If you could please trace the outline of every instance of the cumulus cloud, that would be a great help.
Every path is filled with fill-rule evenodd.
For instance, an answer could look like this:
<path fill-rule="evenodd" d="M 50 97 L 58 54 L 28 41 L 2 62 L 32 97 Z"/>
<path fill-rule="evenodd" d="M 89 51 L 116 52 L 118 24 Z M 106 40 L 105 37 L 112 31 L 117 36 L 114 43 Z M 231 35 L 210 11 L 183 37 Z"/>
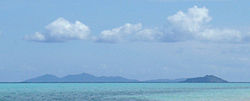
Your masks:
<path fill-rule="evenodd" d="M 44 32 L 37 32 L 34 34 L 30 35 L 26 35 L 24 39 L 32 41 L 43 42 L 62 42 L 72 40 L 82 40 L 87 39 L 90 33 L 90 31 L 89 27 L 79 21 L 75 21 L 75 23 L 72 23 L 67 20 L 63 18 L 58 18 L 58 19 L 54 21 L 45 27 L 46 31 Z"/>
<path fill-rule="evenodd" d="M 216 28 L 210 25 L 212 18 L 209 14 L 209 10 L 205 7 L 192 6 L 194 7 L 187 9 L 187 11 L 178 11 L 177 13 L 167 17 L 167 26 L 163 27 L 146 28 L 140 23 L 134 24 L 128 23 L 121 26 L 101 31 L 99 35 L 93 36 L 90 37 L 90 31 L 89 27 L 79 21 L 72 23 L 63 18 L 59 18 L 50 24 L 45 27 L 46 31 L 42 32 L 37 32 L 31 35 L 26 35 L 24 39 L 39 42 L 62 42 L 70 40 L 90 40 L 95 42 L 114 43 L 123 42 L 130 41 L 128 42 L 135 41 L 160 42 L 177 42 L 191 40 L 203 41 L 216 42 L 241 42 L 245 41 L 249 39 L 249 35 L 244 34 L 240 31 L 235 29 L 223 28 Z"/>
<path fill-rule="evenodd" d="M 124 25 L 116 28 L 114 28 L 110 30 L 106 30 L 102 31 L 100 35 L 97 37 L 96 41 L 99 42 L 104 42 L 113 43 L 125 41 L 152 41 L 156 40 L 161 33 L 154 29 L 147 29 L 143 28 L 142 24 L 140 23 L 136 24 L 132 24 L 128 23 Z"/>
<path fill-rule="evenodd" d="M 97 41 L 104 42 L 117 42 L 127 40 L 129 37 L 130 36 L 138 31 L 142 29 L 142 24 L 138 23 L 140 24 L 132 24 L 128 23 L 120 27 L 114 28 L 110 30 L 106 30 L 102 31 L 98 39 L 97 40 Z"/>
<path fill-rule="evenodd" d="M 163 29 L 155 28 L 143 28 L 142 24 L 141 23 L 137 24 L 126 24 L 120 27 L 114 28 L 110 30 L 106 30 L 102 31 L 100 35 L 95 39 L 99 42 L 108 42 L 113 43 L 125 41 L 148 41 L 169 42 L 175 42 L 191 40 L 205 41 L 218 42 L 239 42 L 243 41 L 243 37 L 242 32 L 239 31 L 234 29 L 227 29 L 215 28 L 213 27 L 209 24 L 212 19 L 212 18 L 209 14 L 209 10 L 205 7 L 201 7 L 195 6 L 193 7 L 188 9 L 187 12 L 179 11 L 175 14 L 171 16 L 167 17 L 167 26 L 162 28 Z"/>
<path fill-rule="evenodd" d="M 243 37 L 241 32 L 237 30 L 231 29 L 206 29 L 202 31 L 201 30 L 200 34 L 199 34 L 195 37 L 202 40 L 205 40 L 217 42 L 239 42 L 243 41 Z"/>
<path fill-rule="evenodd" d="M 213 28 L 209 23 L 212 19 L 213 18 L 209 16 L 209 11 L 206 7 L 202 7 L 200 8 L 196 6 L 193 7 L 188 9 L 186 13 L 182 11 L 180 11 L 173 15 L 168 17 L 167 19 L 169 23 L 169 28 L 165 31 L 167 39 L 169 39 L 169 41 L 174 41 L 195 40 L 218 41 L 221 42 L 237 42 L 242 41 L 242 34 L 240 31 L 233 29 L 227 29 Z"/>
<path fill-rule="evenodd" d="M 177 12 L 175 15 L 171 16 L 168 17 L 168 21 L 173 25 L 173 27 L 179 28 L 181 30 L 189 32 L 199 32 L 202 28 L 204 24 L 208 23 L 212 19 L 208 14 L 208 9 L 204 7 L 203 8 L 199 8 L 196 6 L 192 7 L 194 8 L 189 8 L 187 12 L 188 13 L 185 13 L 181 11 Z"/>
<path fill-rule="evenodd" d="M 140 31 L 136 33 L 136 40 L 145 41 L 161 41 L 164 35 L 163 32 L 159 31 L 159 29 L 157 28 L 149 28 L 141 30 Z"/>

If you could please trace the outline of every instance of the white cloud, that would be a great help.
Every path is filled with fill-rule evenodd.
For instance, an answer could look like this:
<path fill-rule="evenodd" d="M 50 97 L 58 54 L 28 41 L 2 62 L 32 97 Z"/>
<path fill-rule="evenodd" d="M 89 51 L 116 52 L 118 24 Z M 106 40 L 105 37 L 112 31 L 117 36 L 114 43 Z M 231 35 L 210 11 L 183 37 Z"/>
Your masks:
<path fill-rule="evenodd" d="M 136 40 L 145 41 L 158 41 L 162 40 L 163 36 L 163 33 L 158 30 L 160 29 L 155 29 L 157 28 L 153 29 L 144 29 L 136 33 Z"/>
<path fill-rule="evenodd" d="M 212 18 L 209 15 L 209 11 L 208 9 L 204 7 L 200 8 L 196 6 L 193 7 L 188 9 L 189 10 L 185 13 L 182 11 L 177 12 L 176 14 L 167 18 L 170 25 L 168 26 L 171 27 L 167 29 L 165 33 L 166 33 L 166 37 L 169 37 L 166 39 L 170 39 L 167 41 L 174 41 L 193 40 L 201 40 L 221 42 L 238 42 L 242 41 L 242 34 L 240 31 L 233 29 L 224 29 L 214 28 L 209 25 L 209 21 L 210 22 Z"/>
<path fill-rule="evenodd" d="M 132 24 L 128 23 L 124 25 L 116 28 L 114 28 L 110 30 L 105 30 L 101 32 L 100 36 L 97 37 L 96 41 L 99 42 L 104 42 L 113 43 L 125 41 L 153 41 L 157 39 L 157 35 L 160 35 L 161 33 L 154 29 L 143 29 L 142 24 L 140 23 L 136 24 Z"/>
<path fill-rule="evenodd" d="M 26 34 L 25 39 L 32 41 L 42 41 L 40 42 L 45 41 L 46 41 L 46 39 L 44 35 L 39 32 L 35 32 L 37 33 L 31 35 L 27 35 Z"/>
<path fill-rule="evenodd" d="M 167 17 L 167 27 L 162 27 L 164 28 L 159 29 L 159 27 L 151 28 L 144 28 L 141 23 L 134 24 L 128 23 L 118 27 L 106 30 L 101 31 L 99 35 L 90 37 L 90 29 L 84 24 L 79 21 L 72 23 L 63 18 L 59 18 L 50 24 L 45 27 L 47 31 L 43 32 L 37 32 L 34 34 L 25 36 L 25 39 L 28 40 L 40 42 L 62 42 L 70 40 L 89 40 L 97 42 L 114 43 L 128 41 L 146 41 L 153 42 L 151 41 L 164 42 L 174 42 L 192 40 L 204 41 L 217 42 L 242 42 L 250 39 L 250 35 L 246 34 L 238 30 L 226 28 L 223 29 L 219 28 L 215 28 L 209 24 L 212 18 L 209 14 L 209 10 L 205 7 L 193 6 L 195 7 L 190 8 L 185 12 L 179 11 L 175 14 L 171 16 Z"/>
<path fill-rule="evenodd" d="M 227 29 L 213 28 L 209 23 L 212 19 L 212 18 L 209 14 L 209 10 L 205 7 L 201 7 L 195 6 L 193 7 L 188 9 L 187 12 L 179 11 L 175 14 L 171 16 L 167 17 L 168 25 L 168 26 L 160 30 L 156 28 L 154 29 L 149 29 L 143 28 L 142 24 L 138 23 L 139 24 L 126 24 L 120 27 L 114 28 L 110 30 L 106 30 L 102 31 L 100 35 L 96 38 L 96 41 L 101 42 L 108 42 L 113 43 L 125 41 L 148 41 L 169 42 L 174 42 L 192 40 L 204 41 L 219 42 L 239 42 L 243 41 L 243 37 L 242 32 L 239 31 L 234 29 Z"/>
<path fill-rule="evenodd" d="M 201 33 L 196 36 L 197 38 L 198 39 L 211 41 L 218 42 L 240 42 L 244 40 L 242 40 L 243 38 L 242 33 L 240 31 L 232 29 L 205 29 L 204 31 L 200 32 Z"/>
<path fill-rule="evenodd" d="M 181 11 L 177 12 L 177 14 L 168 17 L 168 21 L 173 25 L 173 27 L 179 28 L 181 30 L 189 32 L 198 32 L 202 29 L 203 25 L 207 23 L 212 19 L 208 14 L 208 9 L 204 8 L 206 7 L 200 8 L 199 8 L 196 6 L 192 7 L 194 8 L 189 8 L 187 13 L 185 13 Z"/>
<path fill-rule="evenodd" d="M 43 33 L 37 32 L 34 34 L 30 35 L 26 35 L 25 38 L 27 40 L 35 41 L 40 42 L 62 42 L 70 40 L 83 40 L 88 38 L 90 31 L 89 27 L 79 21 L 75 21 L 75 23 L 72 23 L 67 20 L 63 18 L 58 18 L 58 19 L 54 21 L 50 24 L 45 27 L 46 31 Z"/>
<path fill-rule="evenodd" d="M 97 41 L 106 42 L 110 42 L 112 43 L 122 41 L 127 40 L 128 37 L 132 35 L 130 34 L 133 34 L 142 29 L 142 24 L 138 23 L 140 24 L 132 24 L 128 23 L 120 27 L 111 29 L 112 30 L 105 30 L 101 32 L 100 36 L 97 40 Z"/>

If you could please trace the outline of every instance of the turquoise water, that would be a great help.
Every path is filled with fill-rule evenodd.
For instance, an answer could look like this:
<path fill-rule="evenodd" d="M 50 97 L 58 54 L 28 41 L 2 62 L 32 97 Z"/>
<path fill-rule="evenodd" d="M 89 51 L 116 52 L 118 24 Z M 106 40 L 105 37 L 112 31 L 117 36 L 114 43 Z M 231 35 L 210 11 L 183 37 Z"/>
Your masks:
<path fill-rule="evenodd" d="M 213 83 L 215 84 L 210 83 L 206 84 L 207 83 L 0 83 L 0 101 L 250 101 L 250 83 Z"/>

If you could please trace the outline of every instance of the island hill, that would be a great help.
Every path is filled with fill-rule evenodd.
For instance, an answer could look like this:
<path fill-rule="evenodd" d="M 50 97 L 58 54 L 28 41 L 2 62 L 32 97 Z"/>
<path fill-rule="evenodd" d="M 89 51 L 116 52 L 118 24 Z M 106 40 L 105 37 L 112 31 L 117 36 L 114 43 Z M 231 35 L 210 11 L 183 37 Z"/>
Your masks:
<path fill-rule="evenodd" d="M 133 79 L 128 79 L 123 77 L 117 76 L 102 76 L 98 77 L 90 74 L 84 73 L 80 73 L 82 74 L 70 75 L 60 78 L 56 76 L 48 74 L 34 78 L 24 81 L 22 82 L 29 83 L 225 83 L 229 82 L 218 77 L 211 75 L 207 75 L 203 77 L 192 78 L 180 79 L 171 80 L 167 79 L 159 79 L 153 80 L 141 81 Z"/>

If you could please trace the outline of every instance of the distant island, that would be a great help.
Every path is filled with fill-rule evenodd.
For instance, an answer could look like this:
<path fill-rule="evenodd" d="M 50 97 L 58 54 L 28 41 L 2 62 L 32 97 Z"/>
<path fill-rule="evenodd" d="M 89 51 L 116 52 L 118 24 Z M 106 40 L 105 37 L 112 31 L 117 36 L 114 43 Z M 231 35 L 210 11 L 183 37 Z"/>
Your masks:
<path fill-rule="evenodd" d="M 225 83 L 229 82 L 213 75 L 207 75 L 203 77 L 189 78 L 173 79 L 175 80 L 165 79 L 160 79 L 141 81 L 133 79 L 128 79 L 123 77 L 117 76 L 102 76 L 98 77 L 90 74 L 84 73 L 80 73 L 82 74 L 70 75 L 60 78 L 56 76 L 48 74 L 44 75 L 38 77 L 23 81 L 25 83 Z"/>
<path fill-rule="evenodd" d="M 90 74 L 84 73 L 80 73 L 82 74 L 70 75 L 60 78 L 53 75 L 48 74 L 34 78 L 24 81 L 24 82 L 37 83 L 41 82 L 45 83 L 48 82 L 54 83 L 58 82 L 71 83 L 69 82 L 74 83 L 105 83 L 120 82 L 124 83 L 129 82 L 140 82 L 137 80 L 132 79 L 128 79 L 118 76 L 102 76 L 98 77 Z"/>
<path fill-rule="evenodd" d="M 207 75 L 203 77 L 191 78 L 187 79 L 184 81 L 181 82 L 185 83 L 225 83 L 229 82 L 218 77 L 211 75 Z"/>

